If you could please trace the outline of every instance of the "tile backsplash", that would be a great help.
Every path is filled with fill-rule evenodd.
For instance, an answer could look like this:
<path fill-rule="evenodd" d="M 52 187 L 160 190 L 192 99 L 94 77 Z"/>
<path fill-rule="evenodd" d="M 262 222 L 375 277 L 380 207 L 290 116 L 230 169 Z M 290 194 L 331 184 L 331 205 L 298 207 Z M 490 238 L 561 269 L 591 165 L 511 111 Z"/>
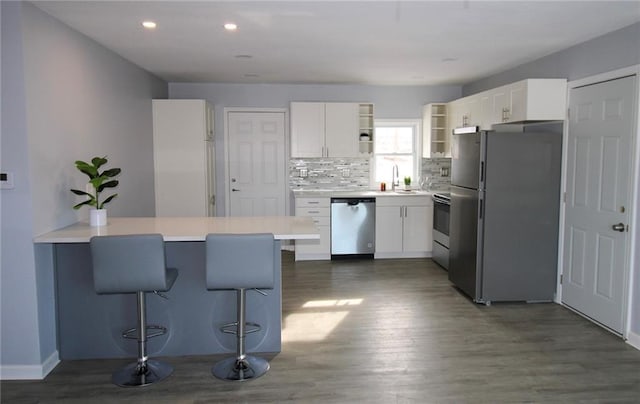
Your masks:
<path fill-rule="evenodd" d="M 289 163 L 289 181 L 291 190 L 302 189 L 308 190 L 319 189 L 364 190 L 369 189 L 370 171 L 369 162 L 369 158 L 306 158 L 304 159 L 291 159 Z"/>
<path fill-rule="evenodd" d="M 308 190 L 321 189 L 362 190 L 370 189 L 370 160 L 366 158 L 301 158 L 289 160 L 289 181 L 291 190 L 302 189 Z M 422 158 L 422 177 L 427 179 L 423 189 L 432 190 L 448 190 L 450 183 L 451 158 Z"/>
<path fill-rule="evenodd" d="M 423 188 L 430 190 L 448 190 L 450 186 L 450 182 L 451 158 L 422 158 L 422 177 L 426 179 L 427 183 Z"/>

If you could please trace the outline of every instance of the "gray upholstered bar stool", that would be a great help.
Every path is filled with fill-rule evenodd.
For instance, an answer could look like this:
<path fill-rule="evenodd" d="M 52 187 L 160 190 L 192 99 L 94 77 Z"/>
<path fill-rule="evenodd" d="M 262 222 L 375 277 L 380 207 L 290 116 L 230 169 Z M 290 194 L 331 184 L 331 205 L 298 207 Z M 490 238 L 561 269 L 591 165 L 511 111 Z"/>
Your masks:
<path fill-rule="evenodd" d="M 146 324 L 146 292 L 153 292 L 162 296 L 158 292 L 169 291 L 176 279 L 179 272 L 174 268 L 167 268 L 165 262 L 165 249 L 162 234 L 142 234 L 138 235 L 108 236 L 96 236 L 89 239 L 93 266 L 94 286 L 97 294 L 137 293 L 138 326 L 122 332 L 124 338 L 137 339 L 138 349 L 137 361 L 113 373 L 112 378 L 113 383 L 122 387 L 145 386 L 162 380 L 173 373 L 173 367 L 165 362 L 147 359 L 147 339 L 167 333 L 165 327 Z"/>
<path fill-rule="evenodd" d="M 265 359 L 245 354 L 245 334 L 261 330 L 257 323 L 246 323 L 246 289 L 274 289 L 275 270 L 274 266 L 275 242 L 273 234 L 209 234 L 206 238 L 206 281 L 208 290 L 235 289 L 237 298 L 237 321 L 220 327 L 222 332 L 236 334 L 236 356 L 217 362 L 212 368 L 213 375 L 223 380 L 242 381 L 254 379 L 261 376 L 269 370 L 269 363 Z"/>

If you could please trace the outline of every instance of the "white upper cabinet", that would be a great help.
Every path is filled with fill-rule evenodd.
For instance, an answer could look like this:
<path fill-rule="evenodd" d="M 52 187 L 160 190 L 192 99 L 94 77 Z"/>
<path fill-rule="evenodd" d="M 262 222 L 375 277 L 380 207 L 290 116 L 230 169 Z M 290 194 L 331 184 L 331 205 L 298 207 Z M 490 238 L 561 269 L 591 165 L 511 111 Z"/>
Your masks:
<path fill-rule="evenodd" d="M 359 152 L 359 123 L 360 119 L 359 112 L 359 104 L 355 103 L 325 103 L 325 157 L 357 157 Z"/>
<path fill-rule="evenodd" d="M 361 104 L 357 103 L 292 102 L 291 107 L 291 157 L 358 157 L 360 142 L 359 138 L 361 130 L 360 125 L 361 115 L 360 110 Z"/>
<path fill-rule="evenodd" d="M 566 116 L 566 99 L 567 85 L 565 79 L 528 79 L 499 87 L 456 100 L 449 103 L 450 124 L 449 129 L 467 126 L 478 126 L 482 129 L 491 129 L 492 124 L 545 120 L 564 120 Z"/>
<path fill-rule="evenodd" d="M 510 105 L 506 122 L 514 122 L 544 120 L 564 120 L 566 117 L 567 106 L 566 102 L 567 92 L 567 83 L 565 79 L 528 79 L 509 85 Z"/>
<path fill-rule="evenodd" d="M 291 104 L 290 108 L 291 142 L 291 157 L 324 157 L 325 133 L 325 103 L 306 102 L 302 103 L 296 102 Z"/>

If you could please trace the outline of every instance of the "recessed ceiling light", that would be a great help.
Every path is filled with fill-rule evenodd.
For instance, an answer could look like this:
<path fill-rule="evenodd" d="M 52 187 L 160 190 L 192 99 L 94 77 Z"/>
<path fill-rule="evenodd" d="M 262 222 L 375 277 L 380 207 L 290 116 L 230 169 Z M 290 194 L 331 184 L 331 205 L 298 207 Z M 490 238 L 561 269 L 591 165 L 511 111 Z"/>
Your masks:
<path fill-rule="evenodd" d="M 148 21 L 142 21 L 142 26 L 148 29 L 153 29 L 157 27 L 157 24 L 153 21 L 146 20 Z"/>
<path fill-rule="evenodd" d="M 237 25 L 234 23 L 226 23 L 225 25 L 224 23 L 224 28 L 229 31 L 233 31 L 237 30 Z"/>

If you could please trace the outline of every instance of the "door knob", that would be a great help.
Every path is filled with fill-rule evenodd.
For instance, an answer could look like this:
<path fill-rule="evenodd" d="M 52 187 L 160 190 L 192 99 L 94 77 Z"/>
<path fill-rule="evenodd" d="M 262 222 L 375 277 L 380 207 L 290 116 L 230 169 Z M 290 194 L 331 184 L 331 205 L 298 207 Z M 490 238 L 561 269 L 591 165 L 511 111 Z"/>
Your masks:
<path fill-rule="evenodd" d="M 232 192 L 237 192 L 241 190 L 238 189 L 232 188 Z"/>
<path fill-rule="evenodd" d="M 612 225 L 612 229 L 615 231 L 624 232 L 625 230 L 625 225 L 623 223 L 620 223 Z"/>

